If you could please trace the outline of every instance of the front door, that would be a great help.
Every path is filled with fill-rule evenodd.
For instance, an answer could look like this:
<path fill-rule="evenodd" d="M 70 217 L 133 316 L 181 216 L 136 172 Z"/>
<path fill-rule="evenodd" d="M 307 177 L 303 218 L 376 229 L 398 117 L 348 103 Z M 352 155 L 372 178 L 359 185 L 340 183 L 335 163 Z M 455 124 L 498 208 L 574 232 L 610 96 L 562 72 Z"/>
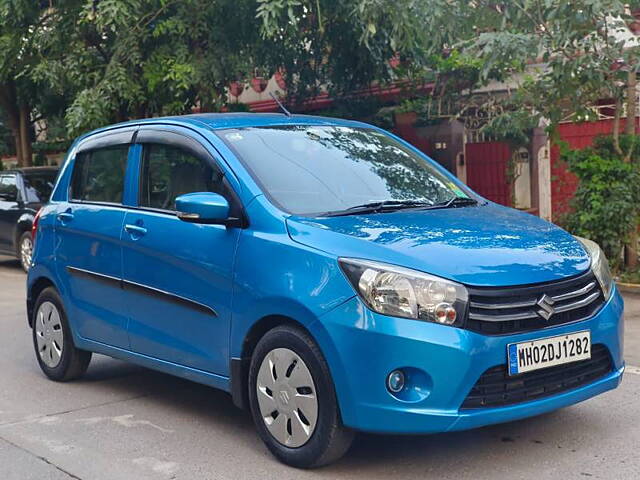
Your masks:
<path fill-rule="evenodd" d="M 65 307 L 76 332 L 83 338 L 117 347 L 128 348 L 127 323 L 127 312 L 123 300 L 123 292 L 121 287 L 122 255 L 120 240 L 125 213 L 123 203 L 125 175 L 129 147 L 128 143 L 91 149 L 77 153 L 73 165 L 72 182 L 68 200 L 58 205 L 55 229 L 56 247 L 55 252 L 59 277 L 63 281 L 62 290 L 68 296 Z"/>
<path fill-rule="evenodd" d="M 22 211 L 16 182 L 17 178 L 16 174 L 5 174 L 0 176 L 0 251 L 6 253 L 15 253 L 14 240 L 18 219 Z"/>
<path fill-rule="evenodd" d="M 230 195 L 227 184 L 214 159 L 195 140 L 176 134 L 164 133 L 155 136 L 152 130 L 141 129 L 137 141 L 142 144 L 138 200 L 138 209 L 126 212 L 123 228 L 123 286 L 130 317 L 129 330 L 131 349 L 135 352 L 170 362 L 217 374 L 228 375 L 233 260 L 240 229 L 222 226 L 187 223 L 176 217 L 175 198 L 185 193 L 207 191 Z"/>

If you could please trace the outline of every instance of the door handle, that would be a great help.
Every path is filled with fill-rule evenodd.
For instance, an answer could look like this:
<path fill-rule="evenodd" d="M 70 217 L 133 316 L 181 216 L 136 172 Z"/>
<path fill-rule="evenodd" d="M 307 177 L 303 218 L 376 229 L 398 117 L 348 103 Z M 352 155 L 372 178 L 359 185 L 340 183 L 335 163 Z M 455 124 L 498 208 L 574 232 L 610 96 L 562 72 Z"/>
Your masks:
<path fill-rule="evenodd" d="M 66 211 L 57 214 L 57 218 L 63 225 L 73 220 L 74 216 L 72 212 L 70 211 Z"/>
<path fill-rule="evenodd" d="M 127 231 L 130 235 L 138 237 L 145 235 L 147 233 L 147 229 L 141 226 L 137 225 L 130 224 L 126 224 L 124 227 L 125 231 Z"/>

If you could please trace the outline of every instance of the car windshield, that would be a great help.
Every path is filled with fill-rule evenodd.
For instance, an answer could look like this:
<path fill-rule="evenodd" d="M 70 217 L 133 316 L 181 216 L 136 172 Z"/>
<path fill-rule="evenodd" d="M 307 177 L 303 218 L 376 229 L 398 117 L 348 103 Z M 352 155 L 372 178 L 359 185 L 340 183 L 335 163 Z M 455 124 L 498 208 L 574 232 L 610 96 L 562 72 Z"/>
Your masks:
<path fill-rule="evenodd" d="M 287 212 L 299 215 L 321 215 L 353 209 L 378 202 L 395 203 L 402 205 L 434 205 L 457 197 L 468 198 L 467 194 L 426 160 L 388 135 L 373 129 L 341 126 L 321 126 L 295 125 L 225 129 L 217 133 L 239 157 L 271 201 Z"/>
<path fill-rule="evenodd" d="M 48 200 L 54 186 L 57 173 L 54 171 L 48 171 L 44 172 L 30 173 L 23 175 L 26 200 L 27 203 L 46 203 Z"/>

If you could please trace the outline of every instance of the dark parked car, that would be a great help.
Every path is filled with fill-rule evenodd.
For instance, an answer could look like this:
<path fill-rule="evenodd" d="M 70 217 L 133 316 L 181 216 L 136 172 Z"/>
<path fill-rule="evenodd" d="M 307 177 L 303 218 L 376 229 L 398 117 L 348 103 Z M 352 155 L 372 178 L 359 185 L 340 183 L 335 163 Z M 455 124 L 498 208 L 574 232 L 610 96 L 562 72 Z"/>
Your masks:
<path fill-rule="evenodd" d="M 28 271 L 31 261 L 32 245 L 31 228 L 35 216 L 41 205 L 47 202 L 54 185 L 58 170 L 57 167 L 30 167 L 4 171 L 0 171 L 0 254 L 6 254 L 15 256 L 19 259 L 24 270 Z"/>

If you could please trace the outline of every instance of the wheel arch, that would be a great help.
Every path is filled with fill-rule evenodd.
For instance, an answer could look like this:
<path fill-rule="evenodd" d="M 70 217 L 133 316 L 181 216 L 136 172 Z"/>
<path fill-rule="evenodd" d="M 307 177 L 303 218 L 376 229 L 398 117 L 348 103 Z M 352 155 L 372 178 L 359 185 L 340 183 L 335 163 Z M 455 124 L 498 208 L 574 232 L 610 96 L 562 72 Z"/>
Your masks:
<path fill-rule="evenodd" d="M 33 222 L 34 215 L 30 213 L 25 213 L 19 218 L 16 224 L 14 235 L 14 246 L 17 250 L 20 238 L 24 233 L 31 230 Z"/>
<path fill-rule="evenodd" d="M 279 326 L 288 325 L 298 328 L 303 331 L 315 340 L 314 336 L 303 323 L 289 316 L 280 314 L 272 314 L 264 316 L 255 322 L 247 332 L 243 340 L 240 357 L 235 357 L 231 358 L 230 372 L 231 372 L 231 392 L 233 403 L 238 407 L 242 409 L 247 409 L 249 404 L 248 397 L 248 376 L 251 357 L 259 340 L 269 331 Z"/>
<path fill-rule="evenodd" d="M 41 292 L 48 287 L 52 287 L 57 290 L 57 289 L 53 281 L 49 278 L 45 276 L 40 276 L 34 281 L 30 284 L 27 294 L 27 319 L 29 327 L 33 327 L 32 321 L 34 304 Z"/>

